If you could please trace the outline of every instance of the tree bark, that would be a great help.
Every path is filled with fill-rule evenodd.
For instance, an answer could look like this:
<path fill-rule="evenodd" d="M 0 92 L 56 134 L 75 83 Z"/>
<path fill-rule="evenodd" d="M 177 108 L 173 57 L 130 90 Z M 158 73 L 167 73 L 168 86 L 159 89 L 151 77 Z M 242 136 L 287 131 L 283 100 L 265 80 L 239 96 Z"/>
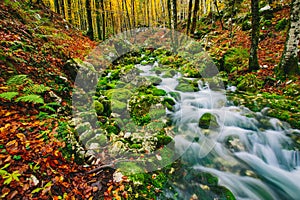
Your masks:
<path fill-rule="evenodd" d="M 191 20 L 192 10 L 192 4 L 193 0 L 189 0 L 188 10 L 187 25 L 186 33 L 188 36 L 190 32 L 189 28 L 190 29 Z"/>
<path fill-rule="evenodd" d="M 289 28 L 286 41 L 284 50 L 278 68 L 276 69 L 279 76 L 286 75 L 291 75 L 300 74 L 300 72 L 298 64 L 299 60 L 298 53 L 299 49 L 298 48 L 300 36 L 299 30 L 300 32 L 300 0 L 293 0 L 291 6 L 290 17 Z"/>
<path fill-rule="evenodd" d="M 175 31 L 177 28 L 177 0 L 172 0 L 172 14 L 173 28 Z"/>
<path fill-rule="evenodd" d="M 249 61 L 249 71 L 259 70 L 259 66 L 257 52 L 259 40 L 259 19 L 260 21 L 259 12 L 259 4 L 258 0 L 251 0 L 251 5 L 252 23 L 251 44 L 250 54 Z"/>
<path fill-rule="evenodd" d="M 192 24 L 190 32 L 192 34 L 194 34 L 196 27 L 197 18 L 197 14 L 199 10 L 199 0 L 195 0 L 194 10 L 193 11 Z"/>
<path fill-rule="evenodd" d="M 172 23 L 171 8 L 171 0 L 167 0 L 167 6 L 168 16 L 168 20 L 169 28 L 172 28 Z"/>
<path fill-rule="evenodd" d="M 93 28 L 92 15 L 91 4 L 91 0 L 86 0 L 86 10 L 87 14 L 88 28 L 87 35 L 92 41 L 94 38 L 94 33 Z"/>
<path fill-rule="evenodd" d="M 100 0 L 100 4 L 102 13 L 101 12 L 102 27 L 102 40 L 105 40 L 106 34 L 106 24 L 105 13 L 105 9 L 104 0 Z"/>

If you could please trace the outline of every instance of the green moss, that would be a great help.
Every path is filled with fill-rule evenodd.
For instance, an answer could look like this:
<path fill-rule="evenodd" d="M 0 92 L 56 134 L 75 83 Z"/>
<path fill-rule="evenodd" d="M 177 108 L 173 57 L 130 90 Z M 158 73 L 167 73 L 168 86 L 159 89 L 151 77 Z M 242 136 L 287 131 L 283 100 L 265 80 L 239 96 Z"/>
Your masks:
<path fill-rule="evenodd" d="M 164 145 L 166 145 L 173 141 L 172 137 L 165 135 L 159 135 L 157 136 L 158 140 L 157 146 L 160 147 Z"/>
<path fill-rule="evenodd" d="M 212 115 L 214 114 L 208 113 L 204 113 L 200 118 L 198 123 L 199 127 L 204 129 L 213 128 L 218 128 L 219 126 L 219 124 L 218 124 L 216 116 Z"/>
<path fill-rule="evenodd" d="M 225 53 L 223 57 L 224 61 L 224 66 L 220 68 L 228 73 L 231 73 L 238 70 L 246 69 L 248 65 L 248 62 L 249 54 L 247 50 L 248 49 L 238 48 L 232 48 Z"/>
<path fill-rule="evenodd" d="M 260 79 L 254 74 L 247 74 L 244 76 L 240 76 L 237 80 L 237 87 L 239 90 L 251 92 L 257 92 L 263 85 L 264 83 L 265 82 Z"/>
<path fill-rule="evenodd" d="M 120 162 L 116 164 L 116 166 L 122 173 L 123 171 L 125 175 L 129 175 L 133 174 L 142 173 L 146 171 L 141 167 L 142 166 L 138 164 L 140 163 L 136 163 L 133 161 L 131 162 Z"/>
<path fill-rule="evenodd" d="M 276 31 L 280 31 L 285 29 L 288 23 L 288 20 L 286 18 L 282 18 L 284 19 L 279 20 L 277 24 L 275 25 L 275 29 Z"/>
<path fill-rule="evenodd" d="M 170 78 L 174 77 L 175 73 L 174 74 L 174 70 L 169 70 L 165 71 L 165 72 L 162 77 L 165 78 Z"/>
<path fill-rule="evenodd" d="M 176 86 L 175 90 L 185 92 L 194 92 L 194 87 L 192 85 L 184 83 L 180 83 Z"/>
<path fill-rule="evenodd" d="M 168 94 L 172 97 L 177 101 L 178 101 L 182 98 L 181 97 L 179 92 L 169 92 Z"/>
<path fill-rule="evenodd" d="M 131 96 L 132 94 L 130 90 L 122 88 L 118 88 L 116 89 L 111 89 L 106 92 L 107 97 L 110 99 L 115 99 L 123 102 L 127 102 L 127 101 Z"/>
<path fill-rule="evenodd" d="M 103 104 L 96 100 L 95 102 L 94 100 L 94 107 L 96 111 L 97 115 L 102 115 L 103 111 L 104 111 L 104 107 Z"/>
<path fill-rule="evenodd" d="M 162 81 L 162 79 L 156 76 L 152 76 L 148 77 L 150 82 L 154 85 L 155 85 L 155 86 L 160 84 Z"/>
<path fill-rule="evenodd" d="M 134 144 L 130 145 L 130 148 L 134 149 L 138 149 L 142 148 L 142 145 L 140 144 Z"/>
<path fill-rule="evenodd" d="M 113 99 L 111 102 L 111 106 L 112 112 L 119 113 L 121 113 L 126 112 L 127 106 L 127 104 L 123 102 Z"/>
<path fill-rule="evenodd" d="M 107 137 L 103 134 L 97 134 L 95 137 L 90 140 L 89 140 L 87 144 L 90 145 L 92 143 L 96 143 L 100 145 L 101 146 L 105 146 L 107 142 Z"/>
<path fill-rule="evenodd" d="M 164 90 L 156 88 L 155 86 L 152 90 L 152 94 L 155 96 L 165 96 L 166 94 L 166 92 Z"/>

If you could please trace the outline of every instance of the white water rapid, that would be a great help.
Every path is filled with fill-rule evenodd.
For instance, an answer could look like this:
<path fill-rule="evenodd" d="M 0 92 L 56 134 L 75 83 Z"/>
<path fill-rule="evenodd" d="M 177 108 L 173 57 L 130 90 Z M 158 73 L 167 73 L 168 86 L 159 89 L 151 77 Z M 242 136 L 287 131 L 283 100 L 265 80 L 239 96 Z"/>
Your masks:
<path fill-rule="evenodd" d="M 214 174 L 219 180 L 219 184 L 224 186 L 232 191 L 236 198 L 242 200 L 300 200 L 300 153 L 291 148 L 292 142 L 288 134 L 300 131 L 291 129 L 289 125 L 277 119 L 267 117 L 261 112 L 255 113 L 244 107 L 236 107 L 226 100 L 225 90 L 214 91 L 210 90 L 209 86 L 199 82 L 199 92 L 181 92 L 175 90 L 180 74 L 175 74 L 173 78 L 162 78 L 163 73 L 159 75 L 162 81 L 157 87 L 168 92 L 178 92 L 181 98 L 176 100 L 175 108 L 173 112 L 169 111 L 168 116 L 172 119 L 174 126 L 178 127 L 178 134 L 174 137 L 176 149 L 182 155 L 182 159 L 188 162 L 193 169 Z M 198 120 L 205 113 L 210 113 L 215 115 L 220 126 L 218 129 L 202 129 L 198 127 Z M 151 70 L 153 66 L 144 66 L 138 65 L 137 67 L 142 70 L 141 76 L 159 76 Z M 185 199 L 184 190 L 179 195 L 179 199 Z M 194 194 L 190 190 L 189 193 Z"/>

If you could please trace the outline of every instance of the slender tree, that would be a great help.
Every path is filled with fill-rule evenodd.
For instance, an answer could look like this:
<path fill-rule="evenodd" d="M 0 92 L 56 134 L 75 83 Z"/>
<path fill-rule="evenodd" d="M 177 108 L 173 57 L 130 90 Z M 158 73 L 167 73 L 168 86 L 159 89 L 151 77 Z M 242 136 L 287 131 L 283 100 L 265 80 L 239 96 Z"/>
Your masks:
<path fill-rule="evenodd" d="M 102 40 L 105 40 L 106 34 L 106 24 L 105 11 L 105 7 L 104 0 L 100 0 L 101 12 L 102 29 Z"/>
<path fill-rule="evenodd" d="M 249 71 L 259 70 L 259 66 L 257 52 L 259 40 L 259 19 L 260 21 L 259 12 L 259 0 L 251 0 L 251 5 L 252 23 L 251 42 L 250 56 L 249 59 Z"/>
<path fill-rule="evenodd" d="M 194 10 L 193 11 L 192 24 L 190 32 L 192 34 L 194 34 L 196 27 L 196 23 L 198 14 L 197 14 L 199 10 L 199 0 L 195 0 Z"/>
<path fill-rule="evenodd" d="M 172 14 L 173 28 L 175 31 L 177 28 L 177 0 L 172 0 Z"/>
<path fill-rule="evenodd" d="M 88 26 L 87 35 L 89 38 L 93 40 L 94 38 L 93 22 L 92 17 L 91 2 L 91 0 L 86 0 L 86 10 L 87 18 Z"/>
<path fill-rule="evenodd" d="M 300 74 L 300 72 L 298 64 L 299 60 L 298 53 L 299 49 L 298 47 L 300 36 L 300 0 L 293 0 L 291 6 L 290 17 L 288 34 L 287 37 L 283 54 L 282 55 L 281 61 L 278 66 L 276 70 L 277 74 L 281 76 L 282 75 L 289 75 Z"/>
<path fill-rule="evenodd" d="M 171 0 L 167 0 L 167 5 L 168 19 L 168 24 L 170 29 L 172 26 L 172 22 L 171 9 L 172 11 L 171 4 Z"/>
<path fill-rule="evenodd" d="M 191 18 L 192 14 L 192 8 L 193 0 L 189 0 L 188 11 L 187 23 L 186 34 L 189 35 L 190 31 Z"/>

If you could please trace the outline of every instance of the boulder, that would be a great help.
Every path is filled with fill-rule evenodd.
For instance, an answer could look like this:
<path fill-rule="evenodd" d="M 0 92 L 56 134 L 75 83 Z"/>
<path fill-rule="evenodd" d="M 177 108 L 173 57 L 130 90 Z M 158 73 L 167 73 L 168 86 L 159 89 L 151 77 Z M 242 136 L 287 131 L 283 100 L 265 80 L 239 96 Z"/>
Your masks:
<path fill-rule="evenodd" d="M 214 128 L 212 129 L 216 128 L 219 128 L 219 126 L 216 116 L 210 113 L 204 113 L 200 118 L 198 124 L 199 127 L 205 129 Z"/>

